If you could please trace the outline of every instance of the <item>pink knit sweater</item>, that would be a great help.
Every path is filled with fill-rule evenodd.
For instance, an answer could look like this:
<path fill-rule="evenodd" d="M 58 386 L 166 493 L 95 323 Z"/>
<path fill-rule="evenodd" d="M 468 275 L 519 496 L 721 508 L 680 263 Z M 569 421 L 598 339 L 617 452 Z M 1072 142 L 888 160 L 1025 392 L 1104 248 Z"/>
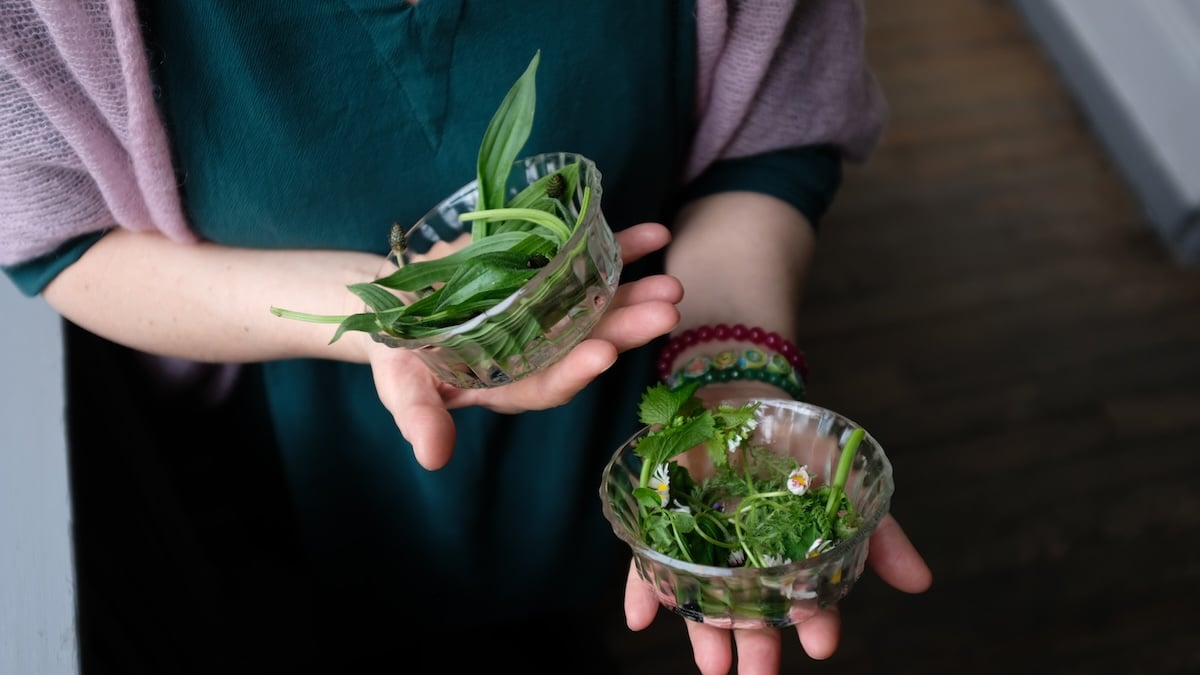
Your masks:
<path fill-rule="evenodd" d="M 167 138 L 156 111 L 134 0 L 0 0 L 0 265 L 12 265 L 49 252 L 72 237 L 116 226 L 142 231 L 156 230 L 181 243 L 195 240 L 180 206 Z M 693 178 L 714 161 L 754 154 L 773 149 L 826 142 L 840 147 L 850 162 L 865 160 L 879 138 L 887 114 L 883 97 L 866 64 L 863 51 L 863 10 L 860 0 L 697 0 L 697 133 L 684 179 Z"/>

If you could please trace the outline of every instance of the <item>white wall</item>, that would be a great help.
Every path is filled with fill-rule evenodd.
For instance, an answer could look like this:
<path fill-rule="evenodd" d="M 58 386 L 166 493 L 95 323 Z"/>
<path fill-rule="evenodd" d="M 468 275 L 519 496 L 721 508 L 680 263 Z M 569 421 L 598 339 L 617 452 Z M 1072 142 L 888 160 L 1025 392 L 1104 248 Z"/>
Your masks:
<path fill-rule="evenodd" d="M 1200 264 L 1200 0 L 1016 0 L 1018 5 L 1092 122 L 1096 132 L 1142 202 L 1148 218 L 1180 263 Z"/>
<path fill-rule="evenodd" d="M 66 457 L 61 329 L 57 315 L 41 300 L 22 297 L 8 279 L 0 276 L 0 515 L 0 675 L 71 675 L 78 672 L 74 616 L 74 583 L 70 535 L 70 508 Z"/>

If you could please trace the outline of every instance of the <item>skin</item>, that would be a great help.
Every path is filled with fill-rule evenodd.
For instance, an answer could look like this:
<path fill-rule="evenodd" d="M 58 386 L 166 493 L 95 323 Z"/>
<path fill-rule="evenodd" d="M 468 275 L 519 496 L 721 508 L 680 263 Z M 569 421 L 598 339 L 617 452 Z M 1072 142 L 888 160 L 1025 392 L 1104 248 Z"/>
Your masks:
<path fill-rule="evenodd" d="M 363 333 L 349 333 L 331 346 L 332 326 L 281 319 L 268 312 L 271 305 L 330 315 L 358 312 L 359 302 L 344 286 L 375 276 L 383 264 L 382 256 L 337 251 L 251 250 L 206 243 L 184 246 L 154 234 L 115 229 L 48 285 L 43 297 L 66 319 L 104 338 L 142 351 L 200 361 L 251 362 L 290 358 L 325 358 L 371 365 L 378 394 L 422 465 L 431 471 L 443 467 L 452 455 L 456 433 L 449 410 L 476 404 L 505 414 L 561 406 L 614 363 L 619 354 L 674 330 L 715 323 L 768 326 L 795 341 L 803 286 L 812 260 L 813 232 L 800 213 L 775 197 L 734 191 L 697 200 L 680 214 L 674 236 L 660 223 L 641 223 L 616 234 L 627 264 L 666 246 L 667 273 L 620 285 L 611 307 L 588 338 L 548 370 L 499 389 L 461 390 L 439 383 L 415 356 L 376 343 Z M 696 663 L 704 675 L 729 672 L 736 646 L 740 674 L 778 672 L 781 631 L 726 631 L 688 622 Z M 920 592 L 929 586 L 931 573 L 896 522 L 888 517 L 872 539 L 869 563 L 879 576 L 903 592 Z M 825 659 L 835 651 L 841 623 L 835 609 L 801 624 L 796 631 L 808 654 Z M 653 594 L 631 571 L 625 601 L 627 623 L 633 631 L 646 628 L 659 608 Z M 708 387 L 703 395 L 718 398 L 728 395 L 781 396 L 782 392 L 762 382 Z M 696 353 L 719 348 L 711 342 L 680 354 L 678 364 Z"/>
<path fill-rule="evenodd" d="M 365 333 L 350 333 L 331 345 L 332 326 L 278 318 L 268 311 L 272 305 L 330 314 L 359 312 L 358 300 L 344 286 L 374 277 L 383 265 L 383 256 L 333 251 L 249 250 L 208 243 L 181 245 L 154 234 L 117 230 L 105 236 L 48 286 L 43 297 L 66 319 L 104 338 L 146 352 L 200 361 L 247 362 L 303 357 L 333 359 L 371 365 L 378 393 L 423 467 L 433 471 L 444 466 L 451 458 L 457 434 L 449 410 L 476 404 L 505 414 L 561 406 L 614 363 L 621 352 L 643 345 L 677 325 L 682 288 L 676 279 L 661 274 L 620 285 L 611 305 L 590 336 L 551 368 L 500 389 L 460 390 L 440 383 L 414 355 L 373 342 Z M 661 224 L 644 222 L 616 234 L 624 262 L 630 263 L 668 244 L 671 233 Z"/>

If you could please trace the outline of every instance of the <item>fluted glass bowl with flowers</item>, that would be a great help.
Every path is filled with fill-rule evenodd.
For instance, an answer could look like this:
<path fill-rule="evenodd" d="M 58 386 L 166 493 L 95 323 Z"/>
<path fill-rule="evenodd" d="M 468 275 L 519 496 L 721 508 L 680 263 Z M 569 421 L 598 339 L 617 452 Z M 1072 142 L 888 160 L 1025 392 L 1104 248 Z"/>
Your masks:
<path fill-rule="evenodd" d="M 631 547 L 635 568 L 664 606 L 687 619 L 729 629 L 783 627 L 798 624 L 845 597 L 863 573 L 871 535 L 889 508 L 894 486 L 892 466 L 881 445 L 859 425 L 833 411 L 802 402 L 780 399 L 738 399 L 706 407 L 692 394 L 698 385 L 692 384 L 673 391 L 657 384 L 644 395 L 640 417 L 646 425 L 616 450 L 604 471 L 600 491 L 603 511 L 617 536 Z"/>
<path fill-rule="evenodd" d="M 441 381 L 462 388 L 485 388 L 508 384 L 556 363 L 590 333 L 609 304 L 617 288 L 622 267 L 619 247 L 601 209 L 601 175 L 593 161 L 577 153 L 553 152 L 517 159 L 531 131 L 536 96 L 535 76 L 541 52 L 537 53 L 507 94 L 486 128 L 478 156 L 476 178 L 439 203 L 410 229 L 394 223 L 388 235 L 390 253 L 375 279 L 347 287 L 365 303 L 364 311 L 351 315 L 323 315 L 271 307 L 276 316 L 314 322 L 339 324 L 331 343 L 348 331 L 363 331 L 381 344 L 413 351 Z"/>

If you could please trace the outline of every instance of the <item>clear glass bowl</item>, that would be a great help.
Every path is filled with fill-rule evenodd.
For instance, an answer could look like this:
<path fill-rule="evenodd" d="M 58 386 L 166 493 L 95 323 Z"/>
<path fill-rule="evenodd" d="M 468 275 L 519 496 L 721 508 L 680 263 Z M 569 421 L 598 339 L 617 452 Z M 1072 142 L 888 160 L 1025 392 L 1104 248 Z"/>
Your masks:
<path fill-rule="evenodd" d="M 512 383 L 558 361 L 589 334 L 611 301 L 623 266 L 619 249 L 601 208 L 601 175 L 592 160 L 574 153 L 548 153 L 517 160 L 508 184 L 509 198 L 540 178 L 578 162 L 580 177 L 568 206 L 570 218 L 583 213 L 580 225 L 552 259 L 518 290 L 467 321 L 420 339 L 409 339 L 383 332 L 371 333 L 376 341 L 391 347 L 413 350 L 441 380 L 462 388 L 485 388 Z M 391 254 L 379 276 L 384 277 L 407 263 L 440 258 L 461 249 L 472 241 L 472 222 L 460 220 L 459 215 L 475 211 L 478 197 L 477 181 L 472 181 L 432 209 L 406 233 L 406 248 L 401 256 Z M 408 304 L 420 298 L 420 294 L 396 292 Z M 510 343 L 516 335 L 527 335 L 514 350 Z M 584 208 L 583 187 L 590 188 L 591 196 Z M 536 330 L 529 336 L 530 319 L 538 321 Z"/>
<path fill-rule="evenodd" d="M 668 557 L 648 547 L 640 534 L 638 503 L 632 492 L 638 484 L 643 462 L 633 445 L 650 430 L 645 427 L 617 449 L 603 473 L 600 495 L 604 514 L 618 537 L 632 548 L 634 564 L 641 578 L 648 583 L 664 606 L 687 619 L 729 629 L 784 627 L 799 623 L 846 596 L 864 570 L 870 536 L 889 509 L 894 486 L 892 467 L 881 446 L 868 433 L 861 439 L 844 491 L 862 518 L 858 531 L 818 556 L 773 567 L 724 567 L 700 565 Z M 814 487 L 833 480 L 845 439 L 860 426 L 835 412 L 797 401 L 764 399 L 757 411 L 758 423 L 750 440 L 808 466 Z M 678 459 L 698 482 L 713 472 L 706 448 L 698 447 Z M 739 406 L 744 400 L 725 401 Z"/>

